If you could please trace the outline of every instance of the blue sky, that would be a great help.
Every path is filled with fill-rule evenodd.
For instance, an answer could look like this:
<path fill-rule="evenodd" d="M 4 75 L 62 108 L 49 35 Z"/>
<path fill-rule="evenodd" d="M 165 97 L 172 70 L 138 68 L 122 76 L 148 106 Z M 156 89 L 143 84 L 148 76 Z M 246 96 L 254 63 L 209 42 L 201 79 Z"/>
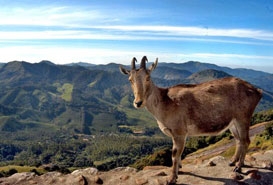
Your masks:
<path fill-rule="evenodd" d="M 158 56 L 160 62 L 170 62 L 181 63 L 189 61 L 198 61 L 236 68 L 241 67 L 267 71 L 273 73 L 273 2 L 269 0 L 158 0 L 129 0 L 108 1 L 104 0 L 79 0 L 75 1 L 63 0 L 55 1 L 43 0 L 29 1 L 25 0 L 15 1 L 0 0 L 0 62 L 6 62 L 16 60 L 22 60 L 30 62 L 38 62 L 42 60 L 49 60 L 55 63 L 60 64 L 82 61 L 97 64 L 104 64 L 112 62 L 125 64 L 129 64 L 132 57 L 140 58 L 145 54 L 151 62 Z"/>

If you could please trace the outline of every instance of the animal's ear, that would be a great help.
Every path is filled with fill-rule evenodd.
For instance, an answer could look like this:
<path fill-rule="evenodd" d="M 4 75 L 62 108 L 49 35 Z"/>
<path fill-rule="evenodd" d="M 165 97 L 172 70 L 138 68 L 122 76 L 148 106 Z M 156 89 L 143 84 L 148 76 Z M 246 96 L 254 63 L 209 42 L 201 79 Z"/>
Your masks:
<path fill-rule="evenodd" d="M 126 68 L 123 68 L 122 64 L 121 66 L 120 64 L 119 69 L 122 74 L 129 75 L 130 73 L 130 71 L 125 69 Z"/>
<path fill-rule="evenodd" d="M 150 72 L 152 72 L 156 67 L 158 63 L 158 59 L 157 57 L 155 61 L 149 68 Z"/>

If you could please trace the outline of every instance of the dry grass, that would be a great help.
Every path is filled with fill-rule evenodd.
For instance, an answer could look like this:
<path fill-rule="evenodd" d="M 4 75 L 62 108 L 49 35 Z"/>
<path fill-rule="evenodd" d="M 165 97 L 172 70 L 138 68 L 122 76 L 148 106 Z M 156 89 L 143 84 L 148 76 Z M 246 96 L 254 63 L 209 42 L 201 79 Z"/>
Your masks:
<path fill-rule="evenodd" d="M 6 166 L 0 167 L 0 172 L 7 172 L 11 170 L 12 169 L 14 169 L 18 171 L 19 173 L 24 172 L 30 172 L 34 170 L 35 170 L 39 173 L 42 174 L 46 172 L 43 168 L 32 167 L 28 166 L 19 166 L 13 165 L 10 165 Z"/>

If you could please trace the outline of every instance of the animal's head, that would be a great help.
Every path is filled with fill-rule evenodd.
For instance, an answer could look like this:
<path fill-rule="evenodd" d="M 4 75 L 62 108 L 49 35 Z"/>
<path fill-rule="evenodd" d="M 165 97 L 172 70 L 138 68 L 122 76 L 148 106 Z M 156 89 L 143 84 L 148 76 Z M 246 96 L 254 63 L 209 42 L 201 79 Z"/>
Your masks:
<path fill-rule="evenodd" d="M 146 65 L 146 61 L 148 61 L 146 56 L 144 56 L 141 61 L 139 70 L 138 68 L 137 70 L 136 67 L 135 62 L 137 61 L 135 57 L 132 59 L 131 64 L 131 70 L 128 70 L 120 66 L 120 72 L 124 74 L 129 76 L 129 80 L 135 97 L 133 104 L 136 108 L 140 108 L 145 106 L 146 105 L 145 98 L 148 94 L 150 92 L 150 88 L 152 83 L 150 78 L 151 72 L 156 68 L 158 61 L 158 57 L 156 60 L 147 70 Z"/>

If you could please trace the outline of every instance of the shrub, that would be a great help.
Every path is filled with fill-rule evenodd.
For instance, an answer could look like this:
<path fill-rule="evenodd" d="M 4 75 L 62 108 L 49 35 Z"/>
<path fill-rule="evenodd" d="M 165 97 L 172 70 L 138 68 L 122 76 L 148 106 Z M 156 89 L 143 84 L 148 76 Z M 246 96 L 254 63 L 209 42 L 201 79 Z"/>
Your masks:
<path fill-rule="evenodd" d="M 19 172 L 15 169 L 13 168 L 9 170 L 6 174 L 6 176 L 10 176 L 16 173 L 17 173 Z"/>
<path fill-rule="evenodd" d="M 142 158 L 141 159 L 136 161 L 132 166 L 133 167 L 137 169 L 142 169 L 146 166 L 160 165 L 167 166 L 172 166 L 172 152 L 170 148 L 164 148 L 162 149 L 155 152 L 155 153 Z"/>

